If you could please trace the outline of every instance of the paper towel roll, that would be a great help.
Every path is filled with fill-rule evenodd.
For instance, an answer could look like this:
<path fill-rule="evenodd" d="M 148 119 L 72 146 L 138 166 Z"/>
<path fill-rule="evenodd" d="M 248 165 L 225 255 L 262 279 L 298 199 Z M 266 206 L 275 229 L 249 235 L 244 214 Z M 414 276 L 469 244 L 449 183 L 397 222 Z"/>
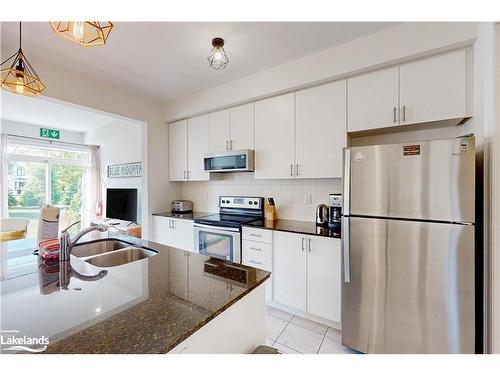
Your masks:
<path fill-rule="evenodd" d="M 52 238 L 58 238 L 59 226 L 60 208 L 50 205 L 46 205 L 41 208 L 39 221 L 38 225 L 38 229 L 37 244 L 40 244 L 41 241 Z"/>

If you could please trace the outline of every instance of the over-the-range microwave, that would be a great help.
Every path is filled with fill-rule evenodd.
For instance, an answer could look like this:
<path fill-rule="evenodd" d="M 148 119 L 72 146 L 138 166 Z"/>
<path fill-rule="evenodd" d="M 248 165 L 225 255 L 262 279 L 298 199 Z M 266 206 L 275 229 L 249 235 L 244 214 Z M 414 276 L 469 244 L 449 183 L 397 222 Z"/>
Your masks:
<path fill-rule="evenodd" d="M 249 172 L 254 171 L 254 150 L 246 149 L 244 150 L 235 150 L 206 154 L 204 158 L 204 170 L 208 172 Z"/>

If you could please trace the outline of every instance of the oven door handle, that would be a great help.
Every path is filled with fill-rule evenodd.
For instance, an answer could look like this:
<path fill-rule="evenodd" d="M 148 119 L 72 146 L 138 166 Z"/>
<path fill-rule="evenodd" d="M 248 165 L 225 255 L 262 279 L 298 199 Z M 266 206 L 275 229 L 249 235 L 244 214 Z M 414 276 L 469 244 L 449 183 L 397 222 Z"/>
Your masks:
<path fill-rule="evenodd" d="M 236 232 L 240 232 L 240 228 L 227 227 L 223 227 L 210 225 L 195 223 L 193 225 L 194 228 L 198 228 L 209 229 L 213 231 L 225 231 Z"/>

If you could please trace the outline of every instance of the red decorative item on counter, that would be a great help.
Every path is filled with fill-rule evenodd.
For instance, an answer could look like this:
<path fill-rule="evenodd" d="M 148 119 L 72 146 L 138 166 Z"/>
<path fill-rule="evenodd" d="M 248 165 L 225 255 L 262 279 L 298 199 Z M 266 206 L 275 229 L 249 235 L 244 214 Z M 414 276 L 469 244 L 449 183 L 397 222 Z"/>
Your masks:
<path fill-rule="evenodd" d="M 59 258 L 59 255 L 60 243 L 58 238 L 50 238 L 52 239 L 47 239 L 40 242 L 39 247 L 39 254 L 42 258 L 46 259 L 55 260 Z"/>

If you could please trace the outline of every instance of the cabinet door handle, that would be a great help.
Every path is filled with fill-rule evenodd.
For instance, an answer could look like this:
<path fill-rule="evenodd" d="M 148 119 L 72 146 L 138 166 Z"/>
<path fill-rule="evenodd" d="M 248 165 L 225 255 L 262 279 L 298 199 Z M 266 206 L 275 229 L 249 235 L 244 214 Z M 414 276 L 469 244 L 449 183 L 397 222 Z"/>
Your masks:
<path fill-rule="evenodd" d="M 302 251 L 303 253 L 305 249 L 304 245 L 304 241 L 305 239 L 303 236 L 302 238 Z"/>
<path fill-rule="evenodd" d="M 184 180 L 187 180 L 187 172 L 188 171 L 184 170 Z"/>
<path fill-rule="evenodd" d="M 259 234 L 250 233 L 249 235 L 255 237 L 261 237 L 261 235 Z"/>
<path fill-rule="evenodd" d="M 251 247 L 249 249 L 257 251 L 262 251 L 262 249 L 261 248 Z"/>
<path fill-rule="evenodd" d="M 172 229 L 175 229 L 176 227 L 176 223 L 173 219 L 172 221 Z"/>
<path fill-rule="evenodd" d="M 293 176 L 293 164 L 290 164 L 290 176 Z"/>
<path fill-rule="evenodd" d="M 296 176 L 299 176 L 299 164 L 296 164 Z"/>
<path fill-rule="evenodd" d="M 311 238 L 309 238 L 308 241 L 308 252 L 311 253 Z"/>
<path fill-rule="evenodd" d="M 253 261 L 255 260 L 250 260 L 249 262 L 254 264 L 261 265 L 262 263 L 263 262 Z"/>
<path fill-rule="evenodd" d="M 230 140 L 230 150 L 233 150 L 233 140 Z"/>
<path fill-rule="evenodd" d="M 229 150 L 229 142 L 230 141 L 226 140 L 226 150 Z"/>
<path fill-rule="evenodd" d="M 403 105 L 403 122 L 407 121 L 406 120 L 406 107 L 407 106 Z"/>
<path fill-rule="evenodd" d="M 191 177 L 191 171 L 188 170 L 187 173 L 187 179 L 189 180 Z"/>
<path fill-rule="evenodd" d="M 393 122 L 396 123 L 397 121 L 397 110 L 395 105 L 393 108 Z"/>
<path fill-rule="evenodd" d="M 170 218 L 168 222 L 169 222 L 169 229 L 171 229 L 171 222 L 172 222 Z"/>

